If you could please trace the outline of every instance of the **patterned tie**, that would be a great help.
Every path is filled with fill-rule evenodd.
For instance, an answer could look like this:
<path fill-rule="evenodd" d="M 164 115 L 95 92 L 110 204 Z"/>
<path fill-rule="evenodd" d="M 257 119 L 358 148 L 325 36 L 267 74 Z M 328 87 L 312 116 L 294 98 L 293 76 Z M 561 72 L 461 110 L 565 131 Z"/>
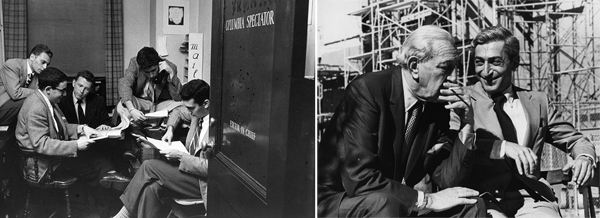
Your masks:
<path fill-rule="evenodd" d="M 503 109 L 503 106 L 507 99 L 504 95 L 500 95 L 493 98 L 495 103 L 493 110 L 495 111 L 499 121 L 502 131 L 504 138 L 504 140 L 515 143 L 518 143 L 516 130 L 510 118 Z"/>
<path fill-rule="evenodd" d="M 423 102 L 419 101 L 417 101 L 413 107 L 409 110 L 409 115 L 408 113 L 409 118 L 405 131 L 404 144 L 402 154 L 402 162 L 405 163 L 408 161 L 407 159 L 413 144 L 414 138 L 416 135 L 416 127 L 418 123 L 418 118 L 419 118 L 421 113 L 422 113 Z"/>
<path fill-rule="evenodd" d="M 25 85 L 25 87 L 28 87 L 32 80 L 34 73 L 29 74 L 27 75 L 27 79 Z"/>
<path fill-rule="evenodd" d="M 79 124 L 85 124 L 85 116 L 84 111 L 82 107 L 82 100 L 78 100 L 77 103 L 77 108 L 78 118 Z"/>
<path fill-rule="evenodd" d="M 198 146 L 199 138 L 200 138 L 200 134 L 202 129 L 202 125 L 203 119 L 199 119 L 198 122 L 198 126 L 190 144 L 189 151 L 189 152 L 191 155 L 195 155 L 195 152 Z"/>
<path fill-rule="evenodd" d="M 59 140 L 65 140 L 64 129 L 61 122 L 60 123 L 61 119 L 59 116 L 59 113 L 57 109 L 56 110 L 57 105 L 53 105 L 54 109 L 54 118 L 56 122 L 58 131 Z"/>

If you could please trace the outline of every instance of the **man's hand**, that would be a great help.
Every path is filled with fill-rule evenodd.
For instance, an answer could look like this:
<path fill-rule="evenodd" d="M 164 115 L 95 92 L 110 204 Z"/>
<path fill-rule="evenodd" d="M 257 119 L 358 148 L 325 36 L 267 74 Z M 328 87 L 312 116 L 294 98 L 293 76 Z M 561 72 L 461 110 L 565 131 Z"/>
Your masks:
<path fill-rule="evenodd" d="M 130 109 L 130 114 L 134 121 L 138 122 L 145 121 L 147 119 L 144 114 L 140 111 L 136 109 L 132 109 L 131 111 Z"/>
<path fill-rule="evenodd" d="M 96 130 L 86 125 L 83 126 L 83 131 L 85 135 L 88 139 L 91 139 L 93 135 L 98 136 L 101 134 Z"/>
<path fill-rule="evenodd" d="M 168 148 L 164 149 L 159 151 L 159 152 L 164 155 L 169 160 L 180 160 L 183 154 L 183 152 L 179 150 L 172 148 Z"/>
<path fill-rule="evenodd" d="M 468 188 L 460 187 L 454 187 L 452 188 L 445 189 L 436 193 L 427 194 L 429 198 L 428 202 L 424 209 L 428 210 L 432 210 L 436 212 L 444 211 L 456 206 L 466 204 L 474 204 L 478 201 L 475 199 L 471 199 L 468 197 L 477 197 L 479 194 L 479 192 Z"/>
<path fill-rule="evenodd" d="M 166 61 L 163 61 L 159 62 L 159 72 L 161 72 L 163 70 L 167 71 L 169 73 L 169 77 L 170 79 L 174 76 L 174 72 L 172 68 L 168 65 Z"/>
<path fill-rule="evenodd" d="M 530 148 L 516 144 L 516 143 L 506 141 L 505 146 L 506 156 L 512 159 L 516 162 L 517 169 L 520 175 L 523 175 L 524 172 L 528 175 L 533 175 L 534 170 L 537 166 L 537 156 Z"/>
<path fill-rule="evenodd" d="M 78 150 L 86 150 L 89 144 L 96 142 L 93 140 L 88 139 L 90 138 L 84 138 L 82 137 L 77 140 L 77 144 Z"/>
<path fill-rule="evenodd" d="M 99 126 L 95 129 L 101 131 L 109 130 L 111 127 L 107 125 L 102 124 L 102 125 Z"/>
<path fill-rule="evenodd" d="M 168 142 L 169 146 L 171 143 L 171 141 L 173 137 L 173 128 L 172 126 L 168 126 L 167 129 L 161 139 L 163 141 Z"/>
<path fill-rule="evenodd" d="M 457 84 L 449 82 L 444 82 L 443 87 L 440 91 L 440 95 L 437 100 L 443 102 L 447 102 L 450 103 L 444 107 L 447 109 L 455 109 L 459 108 L 462 109 L 466 108 L 471 105 L 470 102 L 470 98 L 463 88 Z"/>
<path fill-rule="evenodd" d="M 594 175 L 594 170 L 592 161 L 588 158 L 583 156 L 578 156 L 574 161 L 570 162 L 563 167 L 563 172 L 567 174 L 569 170 L 572 170 L 572 179 L 570 179 L 578 185 L 582 185 L 587 183 Z"/>

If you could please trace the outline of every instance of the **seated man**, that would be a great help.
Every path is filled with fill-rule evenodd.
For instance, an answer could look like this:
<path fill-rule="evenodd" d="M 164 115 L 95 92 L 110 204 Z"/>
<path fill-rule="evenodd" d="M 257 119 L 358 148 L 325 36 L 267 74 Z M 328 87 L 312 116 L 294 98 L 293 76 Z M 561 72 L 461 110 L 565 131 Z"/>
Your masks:
<path fill-rule="evenodd" d="M 35 92 L 38 84 L 37 79 L 37 75 L 49 65 L 53 54 L 51 50 L 44 44 L 37 44 L 31 51 L 28 59 L 11 59 L 6 61 L 0 72 L 0 125 L 7 125 L 11 126 L 16 124 L 17 115 L 26 97 Z"/>
<path fill-rule="evenodd" d="M 561 117 L 561 113 L 551 106 L 545 93 L 536 91 L 528 91 L 513 85 L 513 72 L 519 66 L 519 42 L 508 29 L 496 26 L 484 30 L 476 36 L 473 42 L 475 53 L 475 70 L 479 80 L 475 85 L 466 88 L 466 93 L 470 96 L 464 99 L 467 109 L 460 122 L 463 126 L 460 134 L 463 144 L 455 144 L 452 155 L 436 171 L 433 177 L 434 181 L 442 187 L 465 186 L 483 193 L 488 212 L 493 217 L 560 217 L 559 207 L 551 187 L 541 175 L 540 168 L 540 159 L 544 144 L 548 143 L 570 154 L 574 158 L 573 173 L 573 181 L 580 185 L 586 183 L 593 175 L 593 169 L 596 158 L 593 145 L 568 122 Z"/>
<path fill-rule="evenodd" d="M 125 71 L 124 77 L 119 80 L 118 90 L 121 101 L 117 104 L 117 113 L 138 123 L 146 120 L 145 113 L 163 110 L 171 110 L 181 104 L 181 98 L 178 93 L 181 88 L 181 83 L 177 75 L 177 66 L 168 60 L 163 60 L 158 54 L 154 48 L 148 47 L 144 47 L 138 52 L 137 56 L 131 59 L 128 67 Z"/>
<path fill-rule="evenodd" d="M 73 82 L 73 91 L 67 93 L 66 97 L 61 99 L 59 106 L 64 113 L 68 123 L 76 123 L 85 125 L 98 130 L 107 130 L 111 128 L 111 120 L 106 109 L 105 99 L 103 97 L 91 92 L 94 87 L 95 77 L 90 71 L 85 70 L 79 72 Z M 118 161 L 125 162 L 121 154 L 126 150 L 116 151 L 119 147 L 112 139 L 99 141 L 100 146 L 95 146 L 85 151 L 80 151 L 80 156 L 92 159 L 98 156 L 112 160 L 106 165 L 95 165 L 102 176 L 105 175 L 101 181 L 101 185 L 108 188 L 121 182 L 122 191 L 129 182 L 129 178 L 119 174 L 115 170 L 114 162 Z"/>
<path fill-rule="evenodd" d="M 79 155 L 81 150 L 86 150 L 93 141 L 88 139 L 92 135 L 99 132 L 85 125 L 67 123 L 61 110 L 57 104 L 65 94 L 67 86 L 67 76 L 58 69 L 49 66 L 38 75 L 38 89 L 25 100 L 19 113 L 15 134 L 19 147 L 26 157 L 22 162 L 24 178 L 32 182 L 41 183 L 47 180 L 50 173 L 54 179 L 64 176 L 77 176 L 91 187 L 93 196 L 97 199 L 102 199 L 103 191 L 99 187 L 100 173 L 93 169 L 95 164 L 104 165 L 108 164 L 107 159 L 100 159 L 90 160 Z M 77 137 L 84 132 L 87 137 Z"/>
<path fill-rule="evenodd" d="M 166 217 L 170 208 L 164 204 L 164 198 L 203 198 L 206 206 L 207 185 L 206 181 L 208 162 L 205 155 L 206 142 L 208 137 L 209 115 L 209 85 L 201 80 L 192 80 L 183 86 L 180 93 L 183 100 L 183 105 L 190 111 L 193 116 L 189 131 L 185 143 L 189 153 L 185 153 L 175 149 L 159 151 L 170 161 L 156 160 L 145 160 L 120 198 L 125 206 L 113 217 Z"/>

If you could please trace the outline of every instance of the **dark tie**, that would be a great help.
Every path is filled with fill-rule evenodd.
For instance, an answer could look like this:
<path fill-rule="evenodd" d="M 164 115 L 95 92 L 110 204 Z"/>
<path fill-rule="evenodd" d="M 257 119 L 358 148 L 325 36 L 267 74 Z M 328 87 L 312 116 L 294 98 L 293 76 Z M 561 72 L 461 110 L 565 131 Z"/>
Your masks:
<path fill-rule="evenodd" d="M 494 99 L 495 104 L 493 108 L 494 112 L 495 111 L 501 127 L 504 138 L 504 140 L 518 144 L 518 142 L 516 130 L 510 118 L 503 109 L 503 106 L 507 99 L 504 95 L 501 95 L 494 97 Z"/>
<path fill-rule="evenodd" d="M 419 118 L 422 111 L 423 103 L 419 101 L 417 101 L 413 107 L 409 110 L 409 119 L 405 129 L 405 135 L 404 140 L 405 138 L 402 154 L 402 162 L 405 163 L 408 161 L 408 156 L 412 147 L 414 139 L 416 135 L 417 129 L 416 127 L 418 123 L 418 118 Z"/>
<path fill-rule="evenodd" d="M 79 124 L 85 124 L 85 118 L 84 111 L 81 104 L 83 103 L 81 102 L 83 101 L 79 100 L 77 102 L 78 118 Z"/>
<path fill-rule="evenodd" d="M 32 74 L 28 74 L 27 77 L 25 85 L 25 87 L 28 87 L 32 80 L 34 73 L 30 73 Z"/>

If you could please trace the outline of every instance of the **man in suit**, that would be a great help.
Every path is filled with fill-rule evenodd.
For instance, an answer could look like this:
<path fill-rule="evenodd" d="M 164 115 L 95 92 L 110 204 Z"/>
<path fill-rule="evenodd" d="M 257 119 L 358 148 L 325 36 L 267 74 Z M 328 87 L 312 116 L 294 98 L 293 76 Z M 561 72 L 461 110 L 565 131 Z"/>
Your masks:
<path fill-rule="evenodd" d="M 111 121 L 106 108 L 106 104 L 103 97 L 91 92 L 94 87 L 95 79 L 94 75 L 90 71 L 84 70 L 79 72 L 73 82 L 73 91 L 68 93 L 66 97 L 61 99 L 59 106 L 64 113 L 66 118 L 69 123 L 76 123 L 86 125 L 97 130 L 106 130 L 110 129 Z M 109 159 L 108 164 L 96 164 L 96 169 L 103 176 L 99 183 L 104 187 L 109 188 L 120 183 L 123 188 L 127 185 L 130 179 L 116 172 L 114 162 L 124 162 L 121 157 L 124 150 L 120 149 L 120 144 L 110 139 L 99 141 L 100 146 L 95 146 L 85 151 L 80 152 L 80 155 L 90 159 L 101 158 Z"/>
<path fill-rule="evenodd" d="M 0 125 L 14 126 L 16 123 L 17 115 L 26 97 L 35 92 L 37 88 L 37 75 L 49 65 L 53 54 L 51 50 L 44 44 L 37 44 L 31 51 L 28 59 L 10 59 L 5 62 L 0 73 Z"/>
<path fill-rule="evenodd" d="M 318 217 L 391 217 L 408 216 L 413 212 L 430 210 L 441 211 L 462 204 L 474 204 L 476 200 L 466 198 L 476 196 L 478 192 L 465 188 L 448 189 L 437 193 L 427 194 L 412 188 L 426 173 L 425 159 L 427 149 L 438 143 L 450 143 L 449 136 L 443 137 L 448 129 L 449 112 L 439 100 L 447 99 L 439 95 L 444 82 L 454 69 L 456 58 L 456 50 L 452 36 L 441 28 L 432 26 L 423 26 L 414 31 L 404 42 L 399 57 L 400 67 L 394 67 L 380 72 L 363 74 L 347 86 L 343 100 L 338 106 L 318 146 Z"/>
<path fill-rule="evenodd" d="M 95 142 L 88 138 L 94 134 L 98 134 L 97 131 L 85 125 L 68 123 L 58 105 L 61 98 L 65 96 L 67 85 L 67 76 L 60 70 L 49 66 L 38 75 L 38 89 L 26 98 L 19 113 L 15 134 L 19 146 L 25 157 L 22 162 L 24 178 L 32 182 L 44 182 L 51 175 L 55 178 L 59 178 L 64 175 L 76 175 L 92 187 L 99 187 L 99 180 L 100 174 L 94 170 L 94 164 L 107 164 L 95 160 L 91 160 L 81 157 L 79 152 L 87 149 L 90 144 Z M 102 192 L 93 192 L 94 197 L 98 197 Z M 85 133 L 86 137 L 78 136 Z"/>
<path fill-rule="evenodd" d="M 484 30 L 475 37 L 473 44 L 475 51 L 475 69 L 479 82 L 465 90 L 470 97 L 465 98 L 466 111 L 461 112 L 456 118 L 462 117 L 462 121 L 452 120 L 462 126 L 460 138 L 454 146 L 452 156 L 436 170 L 433 178 L 441 187 L 466 186 L 486 194 L 486 206 L 493 217 L 560 217 L 559 208 L 550 185 L 540 174 L 540 159 L 544 144 L 548 143 L 570 153 L 573 158 L 573 181 L 580 185 L 586 183 L 593 175 L 593 169 L 596 159 L 593 145 L 568 122 L 561 117 L 561 113 L 551 106 L 545 93 L 525 90 L 512 84 L 512 73 L 519 65 L 519 42 L 510 31 L 502 27 L 496 26 Z"/>
<path fill-rule="evenodd" d="M 209 106 L 210 86 L 202 80 L 192 80 L 183 86 L 180 93 L 183 100 L 183 105 L 193 116 L 185 144 L 189 154 L 175 149 L 169 149 L 159 151 L 170 161 L 156 160 L 145 160 L 120 198 L 125 206 L 114 217 L 118 218 L 129 217 L 166 217 L 170 209 L 165 203 L 164 198 L 203 198 L 206 206 L 207 186 L 207 172 L 208 162 L 206 155 L 209 121 Z"/>
<path fill-rule="evenodd" d="M 137 56 L 131 59 L 128 67 L 125 71 L 124 77 L 119 80 L 118 90 L 121 101 L 117 104 L 117 112 L 122 115 L 137 122 L 141 122 L 146 120 L 145 113 L 163 110 L 171 110 L 181 104 L 181 98 L 178 93 L 181 88 L 181 83 L 177 75 L 177 66 L 168 60 L 163 60 L 158 54 L 154 48 L 148 47 L 144 47 L 138 52 Z"/>

